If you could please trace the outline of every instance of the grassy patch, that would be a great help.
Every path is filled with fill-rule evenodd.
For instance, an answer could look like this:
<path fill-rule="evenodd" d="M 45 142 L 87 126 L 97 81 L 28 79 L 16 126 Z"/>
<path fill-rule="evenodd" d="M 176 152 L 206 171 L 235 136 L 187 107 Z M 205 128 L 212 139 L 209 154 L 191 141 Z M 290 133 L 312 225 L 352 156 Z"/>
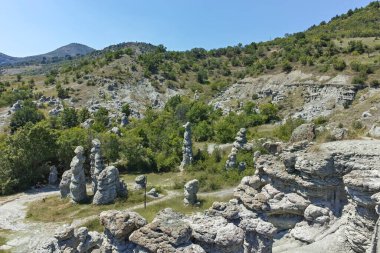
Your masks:
<path fill-rule="evenodd" d="M 87 227 L 89 231 L 96 231 L 101 233 L 104 231 L 104 227 L 101 224 L 99 220 L 100 219 L 94 219 L 90 220 L 86 222 L 81 226 L 86 227 Z"/>
<path fill-rule="evenodd" d="M 71 203 L 69 199 L 62 199 L 58 196 L 49 197 L 30 203 L 28 207 L 26 218 L 30 220 L 42 222 L 70 222 L 77 218 L 87 217 L 92 215 L 96 215 L 103 211 L 112 209 L 115 210 L 125 209 L 135 205 L 143 203 L 144 199 L 143 191 L 130 191 L 129 194 L 128 199 L 117 199 L 114 204 L 104 205 L 80 204 L 75 204 Z M 147 198 L 148 203 L 152 199 Z"/>
<path fill-rule="evenodd" d="M 153 186 L 155 187 L 159 185 L 160 187 L 165 188 L 169 188 L 173 186 L 175 181 L 182 176 L 180 172 L 167 172 L 165 173 L 147 173 L 143 175 L 147 175 L 148 183 L 148 188 Z M 124 174 L 120 175 L 121 177 L 127 184 L 129 188 L 130 189 L 134 187 L 135 181 L 134 181 L 137 176 L 142 174 L 142 173 L 138 174 Z"/>
<path fill-rule="evenodd" d="M 7 230 L 1 230 L 0 228 L 0 246 L 5 245 L 6 245 L 7 241 L 8 241 L 6 236 L 4 235 L 9 234 L 9 231 Z M 0 250 L 0 253 L 9 253 L 12 251 L 8 250 Z"/>
<path fill-rule="evenodd" d="M 149 222 L 151 222 L 158 212 L 163 209 L 167 208 L 171 208 L 176 211 L 185 214 L 191 214 L 197 212 L 201 212 L 211 207 L 215 201 L 227 201 L 233 197 L 231 195 L 223 197 L 199 197 L 200 205 L 198 206 L 183 206 L 183 197 L 181 196 L 176 197 L 163 201 L 152 206 L 147 206 L 147 208 L 136 209 L 135 211 L 144 217 Z"/>

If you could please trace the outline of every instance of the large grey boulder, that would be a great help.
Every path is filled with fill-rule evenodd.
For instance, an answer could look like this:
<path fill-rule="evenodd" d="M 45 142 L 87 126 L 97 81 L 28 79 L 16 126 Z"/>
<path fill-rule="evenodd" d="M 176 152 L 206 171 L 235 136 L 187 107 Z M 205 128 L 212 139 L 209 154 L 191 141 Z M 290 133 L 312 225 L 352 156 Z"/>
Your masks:
<path fill-rule="evenodd" d="M 134 231 L 146 225 L 147 223 L 145 219 L 137 213 L 124 210 L 125 211 L 121 211 L 112 210 L 108 211 L 104 211 L 100 213 L 100 220 L 101 224 L 105 227 L 105 234 L 109 237 L 115 238 L 121 240 L 129 237 L 132 233 Z"/>
<path fill-rule="evenodd" d="M 61 181 L 59 185 L 61 198 L 66 198 L 70 193 L 70 186 L 72 174 L 71 170 L 67 170 L 63 173 Z"/>
<path fill-rule="evenodd" d="M 199 189 L 199 181 L 195 179 L 186 183 L 184 187 L 184 204 L 187 205 L 194 205 L 198 204 L 197 195 L 197 193 Z"/>
<path fill-rule="evenodd" d="M 109 166 L 103 170 L 97 178 L 97 190 L 94 196 L 93 200 L 93 204 L 100 205 L 108 204 L 114 202 L 119 193 L 125 196 L 126 194 L 126 188 L 120 180 L 119 175 L 118 169 L 114 166 Z"/>
<path fill-rule="evenodd" d="M 243 243 L 244 245 L 244 231 L 240 228 L 231 223 L 228 223 L 226 219 L 220 216 L 214 217 L 210 217 L 202 215 L 195 215 L 190 218 L 190 226 L 193 230 L 192 235 L 193 241 L 198 244 L 204 249 L 208 252 L 213 253 L 244 253 Z"/>
<path fill-rule="evenodd" d="M 78 146 L 75 150 L 75 154 L 76 154 L 72 160 L 70 165 L 72 174 L 70 185 L 70 196 L 73 202 L 77 203 L 81 203 L 87 199 L 86 187 L 86 183 L 84 171 L 83 166 L 85 159 L 84 155 L 83 157 L 84 152 L 84 148 L 82 146 Z"/>
<path fill-rule="evenodd" d="M 315 128 L 314 124 L 308 123 L 307 124 L 303 124 L 297 127 L 292 133 L 290 141 L 293 142 L 297 142 L 306 140 L 309 141 L 313 141 L 315 137 Z"/>
<path fill-rule="evenodd" d="M 147 250 L 147 252 L 185 252 L 183 251 L 175 251 L 179 248 L 188 247 L 193 243 L 190 240 L 192 234 L 192 230 L 188 222 L 184 221 L 184 216 L 180 214 L 175 212 L 171 209 L 167 208 L 159 212 L 159 213 L 153 221 L 153 222 L 133 232 L 129 238 L 130 241 L 136 244 L 142 248 Z"/>

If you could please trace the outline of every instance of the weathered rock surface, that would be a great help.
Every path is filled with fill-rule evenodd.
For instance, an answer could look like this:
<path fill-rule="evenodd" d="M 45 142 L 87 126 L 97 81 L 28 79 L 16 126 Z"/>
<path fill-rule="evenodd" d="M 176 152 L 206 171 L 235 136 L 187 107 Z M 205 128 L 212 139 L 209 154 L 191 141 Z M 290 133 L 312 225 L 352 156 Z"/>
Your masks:
<path fill-rule="evenodd" d="M 87 228 L 83 227 L 76 229 L 67 225 L 62 227 L 58 228 L 53 238 L 48 239 L 48 240 L 37 248 L 34 252 L 37 253 L 51 253 L 72 252 L 85 253 L 92 252 L 100 247 L 102 243 L 103 239 L 101 235 L 97 232 L 89 232 Z"/>
<path fill-rule="evenodd" d="M 71 170 L 67 170 L 63 173 L 61 181 L 59 185 L 60 190 L 61 198 L 66 198 L 70 193 L 70 186 L 72 174 Z"/>
<path fill-rule="evenodd" d="M 135 180 L 135 184 L 134 188 L 137 190 L 140 190 L 145 188 L 146 186 L 146 176 L 144 175 L 140 175 L 136 177 Z"/>
<path fill-rule="evenodd" d="M 273 224 L 279 231 L 284 230 L 287 235 L 279 242 L 292 239 L 294 249 L 283 250 L 279 252 L 325 252 L 316 250 L 321 240 L 331 243 L 331 247 L 336 253 L 338 248 L 349 249 L 345 252 L 365 252 L 373 247 L 373 241 L 372 236 L 378 216 L 376 212 L 376 198 L 374 194 L 380 192 L 380 161 L 380 141 L 362 140 L 355 141 L 341 141 L 322 144 L 314 152 L 294 146 L 286 147 L 281 154 L 273 155 L 262 155 L 255 160 L 256 175 L 251 177 L 245 177 L 235 191 L 235 195 L 244 206 L 260 215 Z M 295 249 L 300 245 L 295 242 L 306 243 L 311 247 L 305 247 L 304 251 Z M 338 241 L 340 246 L 332 244 L 333 240 Z M 290 233 L 285 231 L 290 229 Z"/>
<path fill-rule="evenodd" d="M 103 243 L 101 247 L 105 252 L 127 252 L 128 249 L 134 248 L 134 245 L 130 245 L 129 239 L 128 239 L 132 232 L 146 225 L 147 223 L 145 219 L 138 214 L 134 212 L 124 211 L 118 211 L 113 210 L 109 211 L 105 211 L 100 214 L 100 220 L 101 224 L 105 227 L 104 236 L 105 234 Z"/>
<path fill-rule="evenodd" d="M 186 183 L 184 187 L 184 204 L 187 205 L 196 205 L 198 202 L 197 197 L 197 193 L 199 189 L 199 181 L 195 179 Z"/>
<path fill-rule="evenodd" d="M 289 253 L 304 252 L 321 253 L 330 252 L 334 253 L 353 252 L 357 253 L 378 252 L 379 247 L 380 163 L 380 140 L 352 140 L 325 143 L 316 147 L 306 142 L 295 143 L 290 146 L 282 146 L 282 151 L 255 157 L 255 175 L 244 177 L 235 191 L 236 198 L 225 203 L 216 201 L 209 210 L 186 217 L 169 209 L 162 210 L 151 223 L 147 225 L 139 215 L 116 211 L 110 211 L 101 217 L 102 223 L 106 228 L 106 232 L 97 243 L 83 243 L 83 248 L 93 248 L 102 252 L 149 252 L 186 252 L 257 253 L 284 252 Z M 60 238 L 65 238 L 64 248 L 73 249 L 73 244 L 77 249 L 80 244 L 73 243 L 70 238 L 94 238 L 83 229 L 74 233 L 69 230 L 62 232 Z M 53 252 L 58 246 L 56 237 L 53 243 L 41 245 Z M 95 239 L 88 240 L 80 239 L 84 242 L 95 242 Z"/>
<path fill-rule="evenodd" d="M 192 144 L 192 138 L 191 140 L 192 135 L 191 130 L 191 126 L 190 122 L 187 122 L 183 127 L 185 128 L 183 144 L 182 150 L 183 156 L 182 161 L 180 166 L 180 170 L 184 170 L 184 167 L 187 165 L 191 164 L 193 159 Z"/>
<path fill-rule="evenodd" d="M 73 202 L 79 203 L 82 202 L 87 199 L 86 186 L 85 174 L 84 173 L 83 164 L 85 160 L 83 147 L 79 146 L 74 150 L 75 154 L 76 154 L 72 160 L 70 165 L 72 174 L 71 178 L 70 187 L 70 196 Z"/>
<path fill-rule="evenodd" d="M 96 193 L 97 189 L 98 179 L 97 179 L 100 174 L 104 169 L 104 165 L 103 160 L 101 153 L 101 148 L 100 150 L 101 143 L 98 139 L 94 139 L 93 141 L 92 139 L 92 147 L 90 157 L 90 168 L 92 184 L 92 190 L 94 194 Z"/>
<path fill-rule="evenodd" d="M 290 141 L 293 142 L 297 142 L 306 140 L 308 141 L 312 141 L 315 137 L 315 133 L 314 124 L 308 123 L 307 124 L 303 124 L 299 126 L 293 131 Z"/>
<path fill-rule="evenodd" d="M 101 172 L 97 178 L 97 190 L 94 196 L 93 200 L 93 204 L 100 205 L 108 204 L 113 202 L 117 196 L 124 197 L 127 195 L 127 191 L 126 187 L 124 183 L 120 181 L 118 169 L 113 166 L 109 166 Z"/>

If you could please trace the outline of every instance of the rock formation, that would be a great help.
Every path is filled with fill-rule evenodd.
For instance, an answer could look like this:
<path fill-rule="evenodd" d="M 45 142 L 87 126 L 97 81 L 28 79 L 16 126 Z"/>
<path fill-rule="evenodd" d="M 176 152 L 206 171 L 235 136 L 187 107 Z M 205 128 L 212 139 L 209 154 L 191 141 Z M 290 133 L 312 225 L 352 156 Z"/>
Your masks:
<path fill-rule="evenodd" d="M 241 128 L 238 132 L 235 138 L 233 145 L 236 149 L 243 149 L 247 143 L 246 132 L 247 132 L 246 128 Z"/>
<path fill-rule="evenodd" d="M 185 128 L 183 144 L 182 153 L 183 151 L 183 158 L 180 166 L 180 170 L 182 171 L 186 165 L 190 165 L 192 163 L 193 155 L 192 150 L 191 129 L 190 122 L 187 122 L 183 127 Z"/>
<path fill-rule="evenodd" d="M 101 224 L 105 227 L 103 243 L 100 247 L 102 252 L 131 252 L 137 246 L 133 244 L 128 239 L 132 232 L 146 225 L 147 223 L 145 219 L 138 214 L 134 212 L 122 211 L 118 211 L 112 210 L 110 211 L 105 211 L 100 214 L 100 220 Z"/>
<path fill-rule="evenodd" d="M 151 197 L 152 198 L 157 198 L 161 195 L 157 192 L 156 188 L 152 188 L 151 191 L 150 189 L 148 193 L 147 191 L 147 196 Z"/>
<path fill-rule="evenodd" d="M 92 190 L 94 194 L 96 193 L 97 189 L 98 179 L 97 179 L 104 168 L 103 158 L 102 158 L 100 146 L 101 144 L 99 140 L 98 139 L 94 139 L 93 141 L 92 139 L 92 147 L 90 157 L 90 168 L 92 183 Z"/>
<path fill-rule="evenodd" d="M 229 154 L 226 162 L 225 167 L 228 171 L 228 169 L 236 168 L 237 166 L 237 150 L 238 152 L 237 148 L 233 147 L 231 150 L 230 154 Z"/>
<path fill-rule="evenodd" d="M 298 126 L 293 132 L 290 141 L 293 142 L 297 142 L 306 140 L 308 141 L 312 141 L 315 137 L 315 129 L 314 124 L 308 123 Z"/>
<path fill-rule="evenodd" d="M 151 224 L 146 224 L 145 220 L 135 213 L 124 211 L 109 211 L 101 216 L 102 224 L 106 227 L 104 235 L 97 236 L 83 228 L 76 232 L 69 230 L 56 238 L 50 239 L 49 243 L 41 245 L 40 253 L 51 252 L 59 252 L 52 249 L 66 250 L 77 249 L 96 249 L 102 252 L 149 252 L 227 253 L 314 252 L 319 253 L 330 252 L 335 253 L 352 252 L 359 253 L 378 253 L 380 248 L 379 233 L 380 223 L 379 219 L 380 207 L 380 140 L 348 140 L 324 143 L 317 146 L 306 141 L 298 142 L 287 145 L 281 144 L 281 148 L 272 153 L 255 156 L 255 174 L 244 177 L 234 193 L 235 198 L 227 202 L 215 202 L 207 212 L 186 216 L 169 209 L 161 210 Z M 196 193 L 199 186 L 196 180 L 185 184 L 186 203 L 196 203 Z"/>
<path fill-rule="evenodd" d="M 58 172 L 56 166 L 54 166 L 54 165 L 50 167 L 50 170 L 49 177 L 48 181 L 50 185 L 57 185 L 58 181 Z"/>
<path fill-rule="evenodd" d="M 370 141 L 356 140 L 325 143 L 319 146 L 317 150 L 312 152 L 307 149 L 301 149 L 304 145 L 295 144 L 284 149 L 283 153 L 275 155 L 263 155 L 256 159 L 256 175 L 244 178 L 236 190 L 235 195 L 241 203 L 248 208 L 270 222 L 280 231 L 282 230 L 289 235 L 291 239 L 278 241 L 276 250 L 281 251 L 292 243 L 308 244 L 293 252 L 344 252 L 365 252 L 373 247 L 372 236 L 378 216 L 376 212 L 376 202 L 371 196 L 380 191 L 380 173 L 377 168 L 379 168 L 380 141 Z M 320 251 L 314 251 L 319 247 Z"/>
<path fill-rule="evenodd" d="M 64 226 L 59 228 L 58 228 L 54 235 L 54 237 L 48 240 L 37 248 L 34 252 L 37 253 L 48 253 L 71 252 L 76 252 L 81 253 L 94 252 L 93 250 L 99 249 L 102 244 L 103 239 L 101 235 L 97 232 L 91 231 L 90 233 L 87 228 L 83 227 L 76 229 L 70 226 Z"/>
<path fill-rule="evenodd" d="M 70 192 L 70 186 L 72 174 L 71 170 L 67 170 L 63 173 L 61 181 L 59 185 L 61 198 L 65 198 L 69 196 Z"/>
<path fill-rule="evenodd" d="M 119 172 L 117 168 L 113 166 L 109 166 L 103 170 L 97 178 L 97 184 L 98 182 L 97 190 L 95 193 L 93 200 L 93 204 L 100 205 L 108 204 L 113 202 L 117 196 L 124 197 L 127 195 L 127 190 L 126 186 L 119 178 Z"/>
<path fill-rule="evenodd" d="M 80 203 L 87 199 L 86 187 L 86 183 L 84 171 L 83 166 L 84 160 L 85 162 L 85 157 L 83 156 L 84 152 L 84 148 L 80 146 L 79 146 L 74 150 L 75 154 L 76 154 L 72 160 L 70 165 L 72 174 L 70 185 L 70 196 L 73 202 Z"/>
<path fill-rule="evenodd" d="M 195 179 L 186 183 L 184 187 L 184 204 L 187 205 L 197 205 L 198 203 L 197 197 L 197 193 L 199 189 L 199 181 Z"/>
<path fill-rule="evenodd" d="M 135 180 L 135 184 L 134 188 L 137 190 L 140 190 L 145 188 L 146 186 L 146 176 L 144 175 L 140 175 L 136 177 Z"/>

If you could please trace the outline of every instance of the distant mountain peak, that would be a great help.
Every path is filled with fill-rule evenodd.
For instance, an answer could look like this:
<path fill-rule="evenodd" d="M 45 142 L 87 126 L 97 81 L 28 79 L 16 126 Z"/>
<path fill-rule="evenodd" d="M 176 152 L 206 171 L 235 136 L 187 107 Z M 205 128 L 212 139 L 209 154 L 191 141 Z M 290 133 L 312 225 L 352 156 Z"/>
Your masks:
<path fill-rule="evenodd" d="M 59 58 L 74 57 L 80 55 L 86 55 L 96 50 L 85 45 L 78 43 L 71 43 L 66 45 L 65 45 L 47 53 L 38 55 L 23 57 L 14 57 L 1 53 L 0 54 L 0 65 L 13 64 L 17 64 L 31 62 L 42 62 L 40 61 L 56 58 L 61 59 Z"/>

